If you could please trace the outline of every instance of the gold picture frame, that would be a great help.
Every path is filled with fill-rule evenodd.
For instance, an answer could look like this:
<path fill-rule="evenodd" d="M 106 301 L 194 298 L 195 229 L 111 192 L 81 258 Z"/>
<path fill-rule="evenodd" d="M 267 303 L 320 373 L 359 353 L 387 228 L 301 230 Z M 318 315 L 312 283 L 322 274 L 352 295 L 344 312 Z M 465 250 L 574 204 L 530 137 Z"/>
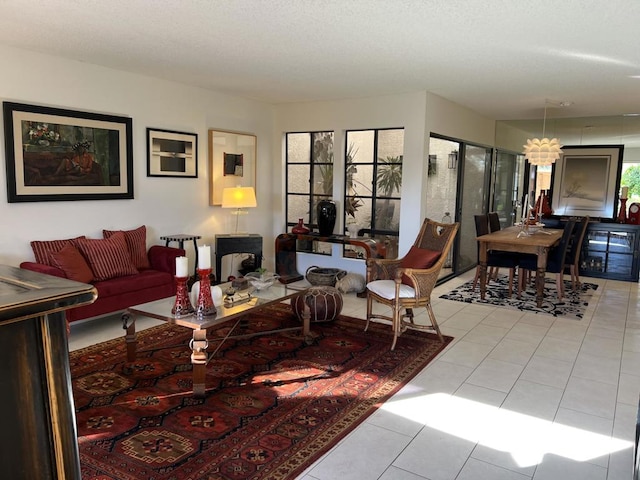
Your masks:
<path fill-rule="evenodd" d="M 209 204 L 213 206 L 220 206 L 222 202 L 222 192 L 224 188 L 240 186 L 256 188 L 256 166 L 257 136 L 249 133 L 210 129 L 208 133 L 209 157 Z"/>

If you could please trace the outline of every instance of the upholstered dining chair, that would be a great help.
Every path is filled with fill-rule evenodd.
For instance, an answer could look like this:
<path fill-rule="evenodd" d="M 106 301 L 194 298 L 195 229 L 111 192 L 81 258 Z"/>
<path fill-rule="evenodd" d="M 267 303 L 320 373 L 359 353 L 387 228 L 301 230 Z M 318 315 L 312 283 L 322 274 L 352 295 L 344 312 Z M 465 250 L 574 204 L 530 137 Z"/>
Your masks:
<path fill-rule="evenodd" d="M 441 341 L 444 340 L 431 306 L 431 293 L 436 284 L 439 274 L 453 243 L 460 223 L 440 223 L 427 218 L 423 223 L 415 242 L 407 254 L 402 259 L 367 259 L 367 283 L 366 287 L 367 303 L 367 311 L 365 331 L 368 329 L 370 321 L 375 318 L 391 321 L 393 336 L 391 350 L 395 349 L 398 337 L 408 328 L 431 331 L 435 331 Z M 414 323 L 413 308 L 425 307 L 432 325 L 419 325 Z M 391 315 L 373 313 L 374 302 L 391 307 Z"/>
<path fill-rule="evenodd" d="M 580 288 L 579 267 L 582 246 L 590 218 L 589 216 L 584 216 L 579 223 L 576 223 L 567 252 L 565 260 L 565 268 L 564 273 L 569 273 L 571 277 L 572 288 L 573 292 Z"/>
<path fill-rule="evenodd" d="M 487 214 L 490 232 L 493 232 L 501 230 L 501 225 L 498 212 L 489 212 Z"/>
<path fill-rule="evenodd" d="M 496 279 L 499 268 L 507 268 L 509 271 L 509 277 L 508 296 L 511 297 L 513 290 L 513 283 L 515 274 L 515 270 L 518 265 L 518 255 L 510 252 L 489 251 L 487 254 L 487 280 Z M 474 215 L 476 231 L 476 236 L 481 236 L 490 233 L 490 218 L 489 214 Z M 475 291 L 480 275 L 479 250 L 479 242 L 477 246 L 478 263 L 475 274 L 472 289 Z M 499 229 L 499 220 L 498 225 L 493 227 Z"/>
<path fill-rule="evenodd" d="M 564 296 L 564 275 L 566 256 L 568 249 L 570 240 L 574 230 L 576 221 L 574 219 L 566 220 L 562 236 L 558 245 L 549 251 L 547 258 L 546 272 L 556 274 L 556 287 L 558 300 L 562 300 Z M 534 254 L 520 257 L 518 264 L 520 270 L 527 270 L 533 272 L 537 270 L 537 258 Z M 518 297 L 526 286 L 526 276 L 520 272 L 518 286 Z"/>

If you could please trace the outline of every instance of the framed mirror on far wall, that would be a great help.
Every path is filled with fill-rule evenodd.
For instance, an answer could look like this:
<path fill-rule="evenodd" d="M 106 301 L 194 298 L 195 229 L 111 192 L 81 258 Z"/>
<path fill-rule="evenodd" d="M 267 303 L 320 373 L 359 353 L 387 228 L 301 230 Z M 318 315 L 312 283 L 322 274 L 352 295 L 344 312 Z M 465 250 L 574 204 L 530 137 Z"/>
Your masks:
<path fill-rule="evenodd" d="M 247 133 L 210 129 L 208 133 L 209 147 L 209 169 L 210 175 L 209 204 L 213 206 L 222 206 L 222 192 L 224 188 L 240 186 L 256 188 L 256 162 L 257 140 L 255 135 Z"/>

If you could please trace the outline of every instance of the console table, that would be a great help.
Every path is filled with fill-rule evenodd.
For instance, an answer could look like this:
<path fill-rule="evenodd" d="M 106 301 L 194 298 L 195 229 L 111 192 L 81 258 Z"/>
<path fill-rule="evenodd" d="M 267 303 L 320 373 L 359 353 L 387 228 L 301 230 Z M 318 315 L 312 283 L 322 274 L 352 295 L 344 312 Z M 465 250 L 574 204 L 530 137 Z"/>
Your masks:
<path fill-rule="evenodd" d="M 275 241 L 276 263 L 276 273 L 280 276 L 279 281 L 286 284 L 301 280 L 305 277 L 297 271 L 296 242 L 299 240 L 317 242 L 323 242 L 346 245 L 351 245 L 362 247 L 365 251 L 366 258 L 385 258 L 386 254 L 386 246 L 381 242 L 375 239 L 366 237 L 351 237 L 343 235 L 320 236 L 316 233 L 301 234 L 285 233 L 279 235 Z"/>
<path fill-rule="evenodd" d="M 237 253 L 248 253 L 255 255 L 255 265 L 256 269 L 261 267 L 263 246 L 263 240 L 261 235 L 257 234 L 247 234 L 243 235 L 233 234 L 219 234 L 215 236 L 215 253 L 216 283 L 222 283 L 221 274 L 222 259 L 225 255 Z"/>
<path fill-rule="evenodd" d="M 10 266 L 0 265 L 0 363 L 3 367 L 0 373 L 0 461 L 3 479 L 58 479 L 81 480 L 74 401 L 71 386 L 65 310 L 94 302 L 98 295 L 93 286 Z"/>

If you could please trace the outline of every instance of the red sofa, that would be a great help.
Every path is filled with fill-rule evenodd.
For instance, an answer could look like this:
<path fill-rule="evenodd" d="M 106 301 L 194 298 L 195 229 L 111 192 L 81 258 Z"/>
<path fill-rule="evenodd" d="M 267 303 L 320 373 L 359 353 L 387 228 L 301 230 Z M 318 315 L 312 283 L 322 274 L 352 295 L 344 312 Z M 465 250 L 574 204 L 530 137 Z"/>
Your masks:
<path fill-rule="evenodd" d="M 98 293 L 97 300 L 92 304 L 67 310 L 67 321 L 71 322 L 123 310 L 131 306 L 175 295 L 176 289 L 174 277 L 175 271 L 176 257 L 185 255 L 184 249 L 156 245 L 150 247 L 146 255 L 145 264 L 148 258 L 148 268 L 137 268 L 138 273 L 120 276 L 103 280 L 96 280 L 89 282 L 94 285 Z M 64 269 L 42 263 L 27 261 L 20 264 L 21 268 L 64 278 L 69 278 Z"/>

